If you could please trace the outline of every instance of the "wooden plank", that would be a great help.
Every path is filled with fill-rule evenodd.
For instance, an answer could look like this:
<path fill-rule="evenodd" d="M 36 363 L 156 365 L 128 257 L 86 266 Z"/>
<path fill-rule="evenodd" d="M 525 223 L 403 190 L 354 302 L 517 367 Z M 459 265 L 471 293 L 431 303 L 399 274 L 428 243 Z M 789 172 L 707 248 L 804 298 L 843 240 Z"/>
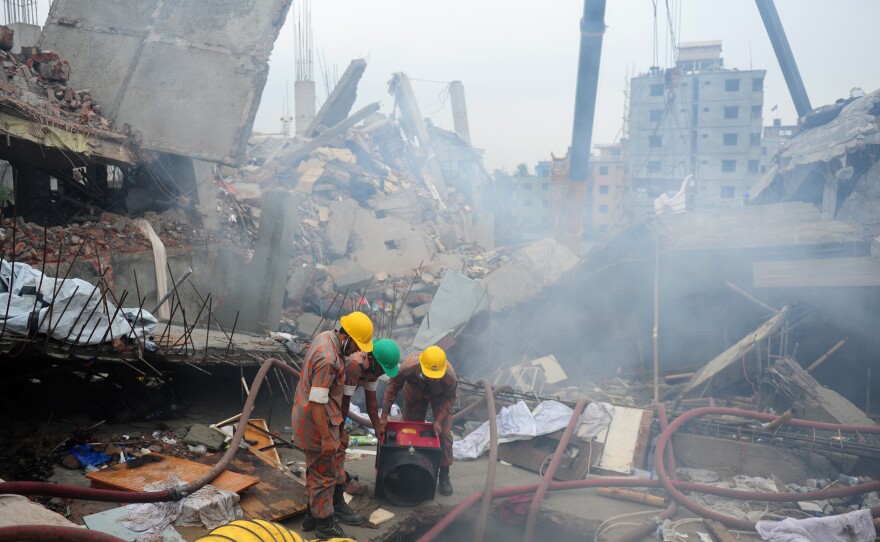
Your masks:
<path fill-rule="evenodd" d="M 251 452 L 254 449 L 262 453 L 257 457 L 269 459 L 268 463 L 273 466 L 277 467 L 281 465 L 281 461 L 276 448 L 274 448 L 275 442 L 267 433 L 269 433 L 268 426 L 265 419 L 251 419 L 246 427 L 244 437 L 249 443 L 253 442 Z M 256 426 L 266 432 L 259 431 L 250 425 Z"/>
<path fill-rule="evenodd" d="M 498 451 L 499 458 L 519 467 L 543 474 L 549 464 L 548 458 L 554 453 L 564 430 L 559 430 L 551 434 L 539 436 L 533 439 L 500 444 Z M 590 463 L 596 461 L 602 454 L 602 443 L 597 441 L 583 441 L 574 436 L 569 445 L 578 445 L 578 454 L 575 458 L 565 457 L 557 469 L 554 478 L 561 480 L 577 480 L 584 479 L 590 470 Z"/>
<path fill-rule="evenodd" d="M 241 495 L 240 505 L 249 519 L 261 519 L 269 521 L 279 521 L 289 518 L 306 510 L 305 488 L 291 475 L 280 471 L 253 455 L 238 453 L 228 466 L 227 471 L 258 477 L 260 482 Z M 201 458 L 198 462 L 210 465 L 217 463 L 222 457 L 218 454 Z"/>
<path fill-rule="evenodd" d="M 264 419 L 253 419 L 248 421 L 241 445 L 245 446 L 249 452 L 279 470 L 286 470 L 280 459 L 276 448 L 273 447 L 275 443 L 272 437 L 259 430 L 260 428 L 268 433 L 268 427 Z M 210 428 L 231 438 L 234 432 L 241 415 L 240 414 L 217 424 L 211 425 Z"/>
<path fill-rule="evenodd" d="M 145 486 L 159 482 L 166 482 L 173 474 L 186 483 L 192 482 L 210 471 L 210 467 L 203 464 L 188 460 L 166 455 L 152 453 L 136 459 L 85 475 L 92 483 L 93 487 L 107 487 L 115 489 L 133 491 L 143 491 Z M 260 478 L 240 474 L 226 470 L 210 483 L 216 488 L 238 493 L 260 482 Z"/>
<path fill-rule="evenodd" d="M 599 465 L 602 470 L 629 475 L 635 464 L 635 456 L 640 438 L 645 438 L 641 435 L 644 418 L 645 410 L 636 408 L 625 407 L 614 405 L 612 419 L 607 431 L 603 452 Z"/>
<path fill-rule="evenodd" d="M 642 418 L 639 427 L 635 450 L 633 456 L 633 466 L 636 468 L 642 468 L 644 465 L 649 443 L 651 428 L 653 424 L 654 415 L 653 411 L 645 410 L 642 414 Z"/>
<path fill-rule="evenodd" d="M 738 542 L 738 537 L 731 532 L 719 522 L 712 520 L 706 520 L 705 523 L 708 529 L 718 542 Z"/>

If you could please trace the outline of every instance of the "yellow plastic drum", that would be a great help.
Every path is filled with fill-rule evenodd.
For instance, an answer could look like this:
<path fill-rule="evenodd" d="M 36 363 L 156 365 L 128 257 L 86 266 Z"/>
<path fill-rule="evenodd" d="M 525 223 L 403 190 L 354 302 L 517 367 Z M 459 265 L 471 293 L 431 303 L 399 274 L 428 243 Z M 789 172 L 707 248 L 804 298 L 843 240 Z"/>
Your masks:
<path fill-rule="evenodd" d="M 304 542 L 298 534 L 291 531 L 279 524 L 261 520 L 238 520 L 215 529 L 197 540 L 207 542 L 226 542 L 230 541 L 239 542 Z"/>

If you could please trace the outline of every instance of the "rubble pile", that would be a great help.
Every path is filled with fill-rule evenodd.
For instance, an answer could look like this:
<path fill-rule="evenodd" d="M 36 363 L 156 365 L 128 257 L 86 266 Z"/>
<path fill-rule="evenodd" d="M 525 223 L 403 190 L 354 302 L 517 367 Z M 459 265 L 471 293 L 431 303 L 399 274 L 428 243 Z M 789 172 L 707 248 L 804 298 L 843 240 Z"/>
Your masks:
<path fill-rule="evenodd" d="M 6 76 L 0 83 L 0 100 L 14 100 L 19 107 L 23 105 L 35 112 L 71 124 L 102 130 L 112 130 L 110 123 L 102 114 L 100 107 L 93 99 L 89 90 L 77 90 L 67 84 L 71 69 L 70 64 L 53 51 L 42 51 L 35 47 L 24 48 L 20 54 L 11 53 L 13 30 L 3 25 L 0 29 L 0 63 Z"/>
<path fill-rule="evenodd" d="M 300 218 L 294 242 L 284 312 L 284 330 L 312 335 L 325 312 L 329 315 L 325 328 L 330 325 L 346 292 L 343 310 L 364 310 L 389 333 L 393 319 L 396 338 L 411 341 L 447 269 L 454 269 L 473 279 L 482 278 L 511 259 L 506 249 L 488 250 L 469 239 L 472 209 L 464 195 L 454 193 L 440 204 L 423 180 L 426 173 L 423 163 L 389 118 L 376 113 L 361 126 L 352 128 L 342 137 L 297 159 L 304 141 L 256 136 L 249 147 L 250 162 L 239 169 L 220 168 L 221 222 L 228 224 L 227 232 L 237 229 L 254 238 L 259 225 L 259 210 L 264 194 L 271 190 L 286 190 L 300 195 Z"/>
<path fill-rule="evenodd" d="M 18 219 L 14 226 L 12 218 L 3 218 L 0 222 L 0 253 L 6 259 L 38 266 L 43 263 L 70 262 L 76 254 L 87 260 L 109 262 L 111 254 L 130 253 L 143 253 L 151 250 L 151 243 L 130 218 L 110 212 L 103 212 L 95 220 L 47 228 Z M 143 217 L 153 228 L 167 248 L 185 248 L 213 240 L 213 236 L 194 224 L 188 215 L 179 209 L 172 209 L 160 214 L 149 212 Z"/>

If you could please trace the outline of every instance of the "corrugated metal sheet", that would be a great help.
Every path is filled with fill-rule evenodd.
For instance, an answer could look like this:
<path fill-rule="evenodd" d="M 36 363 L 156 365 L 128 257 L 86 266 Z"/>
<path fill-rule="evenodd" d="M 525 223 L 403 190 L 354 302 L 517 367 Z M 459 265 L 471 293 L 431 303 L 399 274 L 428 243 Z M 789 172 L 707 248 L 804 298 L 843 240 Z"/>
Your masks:
<path fill-rule="evenodd" d="M 792 139 L 780 156 L 781 173 L 802 165 L 818 162 L 825 162 L 871 144 L 880 144 L 880 127 L 877 122 L 877 117 L 870 112 L 880 103 L 880 90 L 877 90 L 844 106 L 839 115 L 828 123 L 805 130 Z"/>

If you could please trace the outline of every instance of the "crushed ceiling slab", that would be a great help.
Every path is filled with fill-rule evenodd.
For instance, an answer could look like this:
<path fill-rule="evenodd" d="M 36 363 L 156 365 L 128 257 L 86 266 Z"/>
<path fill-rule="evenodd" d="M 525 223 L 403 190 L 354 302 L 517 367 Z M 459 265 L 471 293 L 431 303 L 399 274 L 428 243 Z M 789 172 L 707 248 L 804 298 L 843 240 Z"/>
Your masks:
<path fill-rule="evenodd" d="M 804 259 L 754 262 L 753 266 L 754 288 L 865 287 L 880 287 L 880 258 L 868 257 L 844 257 L 842 258 Z"/>
<path fill-rule="evenodd" d="M 782 203 L 775 204 L 748 206 L 740 208 L 702 209 L 680 214 L 658 215 L 658 229 L 665 251 L 727 250 L 819 245 L 843 245 L 851 247 L 854 240 L 860 238 L 859 226 L 839 221 L 823 221 L 820 212 L 814 205 L 807 203 Z"/>
<path fill-rule="evenodd" d="M 70 74 L 73 85 L 90 89 L 106 115 L 117 125 L 130 124 L 142 135 L 143 147 L 211 161 L 237 164 L 242 160 L 268 73 L 268 58 L 293 0 L 213 0 L 209 7 L 198 1 L 143 0 L 139 2 L 104 0 L 98 9 L 90 0 L 57 0 L 52 4 L 39 47 L 57 51 L 77 68 Z"/>
<path fill-rule="evenodd" d="M 413 347 L 422 349 L 435 344 L 448 334 L 453 332 L 476 315 L 488 307 L 488 296 L 483 286 L 459 273 L 450 269 L 445 274 L 439 288 L 430 305 L 427 316 L 423 319 L 413 342 Z"/>
<path fill-rule="evenodd" d="M 832 159 L 866 147 L 868 145 L 880 144 L 880 130 L 877 107 L 880 102 L 880 89 L 863 97 L 857 98 L 842 107 L 836 118 L 824 124 L 803 131 L 789 141 L 787 146 L 780 156 L 781 171 L 785 172 L 798 166 L 820 162 L 827 162 Z"/>
<path fill-rule="evenodd" d="M 683 397 L 691 396 L 697 393 L 711 395 L 714 390 L 722 389 L 729 384 L 736 378 L 742 378 L 744 368 L 738 366 L 740 362 L 745 363 L 743 359 L 745 355 L 755 349 L 756 345 L 774 333 L 788 319 L 789 309 L 786 305 L 779 312 L 752 332 L 748 334 L 730 348 L 726 350 L 705 365 L 693 375 L 681 393 Z"/>

